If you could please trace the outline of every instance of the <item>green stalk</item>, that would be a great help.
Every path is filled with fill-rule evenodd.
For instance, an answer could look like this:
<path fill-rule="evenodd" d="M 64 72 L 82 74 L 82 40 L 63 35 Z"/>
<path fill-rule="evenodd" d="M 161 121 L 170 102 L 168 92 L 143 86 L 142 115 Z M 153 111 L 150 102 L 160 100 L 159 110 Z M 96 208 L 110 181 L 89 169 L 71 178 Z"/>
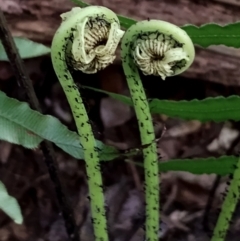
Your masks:
<path fill-rule="evenodd" d="M 157 241 L 158 239 L 157 237 L 159 228 L 159 204 L 160 200 L 159 195 L 160 187 L 159 189 L 160 181 L 158 175 L 158 164 L 157 149 L 155 139 L 155 135 L 147 99 L 139 76 L 137 73 L 137 68 L 135 67 L 130 69 L 131 61 L 129 58 L 124 64 L 124 71 L 125 73 L 135 72 L 135 76 L 127 76 L 127 80 L 136 114 L 139 125 L 141 139 L 142 145 L 149 144 L 146 148 L 143 149 L 145 180 L 146 216 L 146 240 Z"/>
<path fill-rule="evenodd" d="M 142 83 L 139 75 L 138 68 L 146 75 L 160 75 L 164 80 L 166 76 L 174 75 L 182 72 L 189 67 L 193 60 L 194 54 L 193 44 L 185 32 L 176 26 L 162 21 L 151 20 L 139 22 L 131 26 L 126 32 L 122 40 L 121 46 L 122 50 L 121 55 L 124 71 L 130 91 L 133 104 L 137 117 L 142 145 L 148 146 L 143 149 L 145 181 L 146 215 L 146 240 L 151 241 L 157 241 L 159 228 L 160 188 L 160 183 L 158 173 L 158 163 L 157 150 L 153 125 L 148 103 Z M 175 41 L 174 38 L 180 40 L 180 42 Z"/>
<path fill-rule="evenodd" d="M 225 198 L 221 208 L 221 211 L 216 224 L 211 241 L 224 241 L 234 212 L 239 201 L 240 195 L 240 159 L 239 159 L 236 165 L 235 171 L 233 173 L 233 177 L 228 188 L 228 190 Z"/>
<path fill-rule="evenodd" d="M 88 179 L 90 202 L 94 232 L 96 241 L 108 241 L 107 224 L 105 213 L 104 199 L 102 179 L 101 175 L 98 149 L 96 143 L 86 110 L 82 100 L 81 96 L 68 68 L 66 61 L 71 59 L 73 64 L 75 63 L 74 69 L 78 64 L 81 70 L 87 73 L 93 73 L 103 67 L 103 65 L 97 63 L 96 66 L 90 62 L 96 60 L 93 56 L 94 52 L 99 59 L 104 58 L 104 66 L 106 68 L 106 55 L 109 56 L 110 64 L 113 60 L 113 56 L 116 48 L 113 47 L 118 44 L 120 39 L 117 39 L 115 33 L 118 33 L 119 23 L 115 14 L 109 9 L 102 7 L 91 6 L 83 9 L 75 8 L 71 11 L 62 15 L 63 21 L 61 25 L 56 32 L 52 42 L 51 56 L 54 69 L 64 91 L 71 109 L 77 128 L 81 145 L 84 151 L 84 156 L 86 164 L 86 170 Z M 87 42 L 84 37 L 87 31 L 86 26 L 88 21 L 91 21 L 92 29 L 94 30 L 96 19 L 103 24 L 107 22 L 110 29 L 106 46 L 101 46 L 99 51 L 98 46 L 94 38 L 96 49 L 90 50 L 93 51 L 91 57 L 86 53 L 85 49 Z M 71 57 L 69 50 L 69 43 L 72 44 L 73 48 Z M 97 29 L 98 31 L 100 29 L 98 24 Z M 91 32 L 91 28 L 87 30 Z"/>

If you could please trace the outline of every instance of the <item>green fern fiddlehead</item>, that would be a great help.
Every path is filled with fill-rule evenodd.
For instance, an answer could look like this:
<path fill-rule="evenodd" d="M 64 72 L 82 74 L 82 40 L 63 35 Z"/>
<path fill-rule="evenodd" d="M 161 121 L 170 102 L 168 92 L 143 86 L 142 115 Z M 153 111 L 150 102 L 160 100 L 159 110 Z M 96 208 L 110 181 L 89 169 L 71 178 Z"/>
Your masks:
<path fill-rule="evenodd" d="M 180 73 L 187 69 L 192 63 L 195 53 L 192 42 L 186 33 L 178 27 L 166 22 L 154 20 L 139 22 L 133 25 L 126 31 L 121 44 L 122 51 L 121 55 L 124 69 L 130 91 L 133 104 L 137 116 L 142 144 L 148 146 L 143 150 L 144 160 L 145 182 L 146 208 L 146 240 L 151 241 L 158 241 L 159 217 L 159 188 L 158 165 L 154 129 L 148 103 L 139 74 L 138 68 L 146 75 L 157 75 L 164 79 L 169 76 L 175 75 Z"/>
<path fill-rule="evenodd" d="M 123 33 L 120 29 L 119 21 L 115 14 L 110 10 L 104 7 L 95 6 L 91 6 L 82 9 L 77 7 L 68 12 L 61 15 L 63 21 L 55 34 L 52 43 L 51 55 L 54 69 L 64 91 L 70 105 L 77 128 L 79 134 L 80 142 L 84 151 L 84 155 L 88 180 L 90 200 L 94 232 L 97 241 L 107 241 L 108 239 L 104 203 L 104 198 L 102 186 L 102 179 L 100 169 L 98 149 L 96 143 L 86 110 L 85 109 L 81 96 L 69 70 L 69 65 L 75 69 L 80 70 L 86 73 L 94 73 L 104 68 L 113 62 L 115 55 L 115 51 Z"/>

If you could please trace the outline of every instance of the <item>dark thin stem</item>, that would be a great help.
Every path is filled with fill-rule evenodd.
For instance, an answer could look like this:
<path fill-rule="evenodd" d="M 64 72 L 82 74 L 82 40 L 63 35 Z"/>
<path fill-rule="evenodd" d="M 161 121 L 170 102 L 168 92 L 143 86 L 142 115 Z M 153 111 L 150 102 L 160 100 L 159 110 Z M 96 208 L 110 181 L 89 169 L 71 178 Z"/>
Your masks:
<path fill-rule="evenodd" d="M 206 233 L 211 234 L 211 231 L 209 227 L 209 217 L 210 211 L 212 207 L 212 205 L 217 188 L 219 185 L 221 180 L 221 176 L 217 175 L 212 186 L 208 197 L 207 202 L 204 213 L 203 218 L 203 227 Z"/>
<path fill-rule="evenodd" d="M 41 112 L 40 104 L 37 98 L 31 81 L 26 71 L 22 60 L 18 52 L 12 36 L 8 28 L 3 12 L 0 9 L 0 38 L 4 47 L 10 62 L 12 68 L 19 84 L 24 89 L 29 101 L 31 107 L 39 112 Z M 79 241 L 79 236 L 77 231 L 77 227 L 75 222 L 72 209 L 68 202 L 58 175 L 58 170 L 55 159 L 53 147 L 51 143 L 47 141 L 43 141 L 40 146 L 43 153 L 45 163 L 48 169 L 49 174 L 51 179 L 54 186 L 60 209 L 64 219 L 67 232 L 69 236 L 69 240 L 74 241 Z"/>

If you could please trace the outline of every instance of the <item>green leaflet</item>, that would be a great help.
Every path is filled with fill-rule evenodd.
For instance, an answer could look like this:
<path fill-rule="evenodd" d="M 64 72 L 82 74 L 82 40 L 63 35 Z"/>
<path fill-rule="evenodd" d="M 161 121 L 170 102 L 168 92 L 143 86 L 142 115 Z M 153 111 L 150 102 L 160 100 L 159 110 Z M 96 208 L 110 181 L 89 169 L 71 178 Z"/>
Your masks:
<path fill-rule="evenodd" d="M 175 117 L 187 120 L 198 120 L 202 122 L 212 121 L 219 122 L 230 120 L 236 121 L 240 120 L 240 96 L 231 96 L 226 98 L 221 96 L 219 97 L 211 98 L 207 98 L 203 100 L 197 100 L 197 99 L 189 101 L 174 101 L 155 99 L 150 99 L 149 102 L 151 113 L 164 114 L 170 117 Z M 97 89 L 89 87 L 84 87 L 86 88 L 106 94 L 128 105 L 132 105 L 131 99 L 129 97 Z"/>
<path fill-rule="evenodd" d="M 239 30 L 240 28 L 240 22 L 236 22 L 236 23 L 229 24 L 222 26 L 212 23 L 206 24 L 199 27 L 192 25 L 187 25 L 182 27 L 188 34 L 194 43 L 195 44 L 199 45 L 206 48 L 207 47 L 211 45 L 225 45 L 231 47 L 239 48 L 240 46 L 240 40 L 239 42 L 240 34 Z"/>
<path fill-rule="evenodd" d="M 0 127 L 1 125 L 0 139 L 8 141 L 12 143 L 18 144 L 23 146 L 27 148 L 36 148 L 43 139 L 50 141 L 54 143 L 63 150 L 74 157 L 78 159 L 83 159 L 83 151 L 81 146 L 79 142 L 79 137 L 77 133 L 71 131 L 65 126 L 56 118 L 49 115 L 43 115 L 40 113 L 31 109 L 27 103 L 21 102 L 15 99 L 7 97 L 5 93 L 0 92 Z M 97 140 L 97 144 L 100 151 L 101 159 L 104 160 L 111 160 L 118 156 L 118 152 L 115 148 L 105 145 L 101 142 Z"/>
<path fill-rule="evenodd" d="M 156 99 L 150 100 L 150 108 L 152 113 L 160 113 L 165 114 L 171 117 L 176 117 L 187 120 L 194 119 L 198 120 L 202 122 L 212 121 L 219 122 L 223 122 L 228 120 L 232 120 L 236 121 L 240 120 L 240 96 L 231 96 L 226 98 L 220 96 L 215 98 L 207 98 L 203 100 L 199 100 L 185 101 L 186 100 L 180 101 L 176 101 L 160 100 Z"/>
<path fill-rule="evenodd" d="M 23 219 L 20 207 L 16 199 L 8 194 L 8 193 L 4 184 L 0 181 L 0 209 L 7 214 L 10 218 L 14 220 L 14 222 L 18 224 L 22 224 L 23 220 Z"/>
<path fill-rule="evenodd" d="M 51 53 L 50 52 L 50 48 L 47 47 L 42 44 L 34 42 L 26 38 L 14 37 L 14 41 L 21 57 L 23 59 L 37 57 Z M 6 54 L 3 46 L 0 41 L 0 61 L 8 61 L 8 58 Z"/>
<path fill-rule="evenodd" d="M 237 23 L 228 24 L 223 26 L 213 23 L 206 24 L 201 26 L 189 25 L 182 26 L 182 29 L 184 29 L 190 37 L 192 39 L 193 43 L 203 47 L 207 47 L 211 45 L 225 45 L 231 47 L 236 47 L 234 48 L 240 47 L 240 40 L 239 42 L 240 35 L 239 31 L 240 27 L 240 22 L 235 22 Z M 130 27 L 132 24 L 136 23 L 136 20 L 123 16 L 119 15 L 118 16 L 122 27 L 126 29 Z M 81 7 L 84 7 L 90 5 L 86 3 L 78 0 L 70 0 L 73 2 L 77 5 Z"/>
<path fill-rule="evenodd" d="M 43 139 L 39 136 L 33 133 L 26 128 L 24 128 L 20 126 L 16 123 L 4 117 L 0 116 L 0 123 L 1 129 L 0 136 L 0 140 L 3 140 L 12 143 L 24 146 L 26 148 L 33 149 L 37 148 L 40 143 Z"/>
<path fill-rule="evenodd" d="M 214 173 L 221 176 L 225 176 L 231 174 L 234 170 L 236 165 L 239 158 L 235 156 L 222 156 L 218 158 L 213 157 L 205 158 L 183 159 L 175 159 L 165 162 L 160 162 L 159 165 L 159 170 L 161 170 L 161 172 L 172 171 L 184 171 L 199 175 L 200 174 L 212 174 Z"/>
<path fill-rule="evenodd" d="M 183 171 L 198 175 L 207 174 L 216 174 L 221 176 L 225 176 L 233 173 L 236 167 L 239 157 L 235 156 L 222 156 L 217 158 L 215 157 L 202 158 L 182 159 L 174 159 L 167 161 L 161 162 L 160 160 L 159 165 L 159 169 L 161 172 L 174 171 Z M 134 162 L 137 165 L 143 167 L 143 164 Z"/>

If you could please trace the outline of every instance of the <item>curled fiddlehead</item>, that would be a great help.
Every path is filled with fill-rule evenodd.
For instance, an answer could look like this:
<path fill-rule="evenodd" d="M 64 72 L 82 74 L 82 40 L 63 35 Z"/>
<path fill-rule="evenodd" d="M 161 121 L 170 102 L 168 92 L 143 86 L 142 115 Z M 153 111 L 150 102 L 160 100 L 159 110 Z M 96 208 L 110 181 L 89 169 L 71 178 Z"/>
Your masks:
<path fill-rule="evenodd" d="M 194 55 L 194 48 L 192 42 L 188 36 L 183 30 L 176 26 L 167 22 L 159 21 L 157 20 L 145 21 L 144 24 L 149 26 L 148 32 L 139 32 L 134 43 L 132 47 L 132 53 L 135 63 L 142 72 L 146 75 L 151 75 L 160 76 L 163 80 L 167 77 L 179 74 L 185 71 L 190 66 L 193 61 Z M 149 25 L 154 26 L 155 24 L 162 27 L 157 31 L 156 28 L 150 29 Z"/>
<path fill-rule="evenodd" d="M 157 75 L 164 79 L 169 76 L 180 74 L 190 66 L 193 61 L 195 54 L 193 43 L 186 33 L 178 27 L 172 24 L 163 21 L 153 20 L 139 22 L 131 26 L 126 32 L 123 37 L 121 45 L 122 50 L 121 55 L 124 71 L 126 76 L 138 122 L 142 144 L 146 146 L 143 150 L 144 161 L 145 181 L 146 211 L 146 240 L 151 241 L 158 241 L 159 219 L 159 190 L 158 161 L 154 130 L 148 103 L 142 83 L 139 74 L 139 70 L 146 75 Z"/>
<path fill-rule="evenodd" d="M 98 149 L 89 120 L 86 110 L 77 87 L 70 73 L 69 68 L 80 70 L 85 73 L 95 73 L 112 63 L 115 57 L 115 51 L 123 33 L 120 29 L 120 25 L 117 16 L 110 10 L 104 7 L 95 6 L 91 6 L 82 9 L 77 7 L 68 12 L 61 15 L 63 21 L 55 34 L 52 42 L 51 55 L 54 69 L 64 91 L 72 111 L 79 135 L 80 142 L 84 151 L 84 155 L 86 164 L 86 169 L 88 180 L 90 201 L 94 231 L 95 237 L 97 241 L 108 241 L 107 224 L 105 214 L 103 189 L 102 188 L 102 179 L 100 169 Z"/>

